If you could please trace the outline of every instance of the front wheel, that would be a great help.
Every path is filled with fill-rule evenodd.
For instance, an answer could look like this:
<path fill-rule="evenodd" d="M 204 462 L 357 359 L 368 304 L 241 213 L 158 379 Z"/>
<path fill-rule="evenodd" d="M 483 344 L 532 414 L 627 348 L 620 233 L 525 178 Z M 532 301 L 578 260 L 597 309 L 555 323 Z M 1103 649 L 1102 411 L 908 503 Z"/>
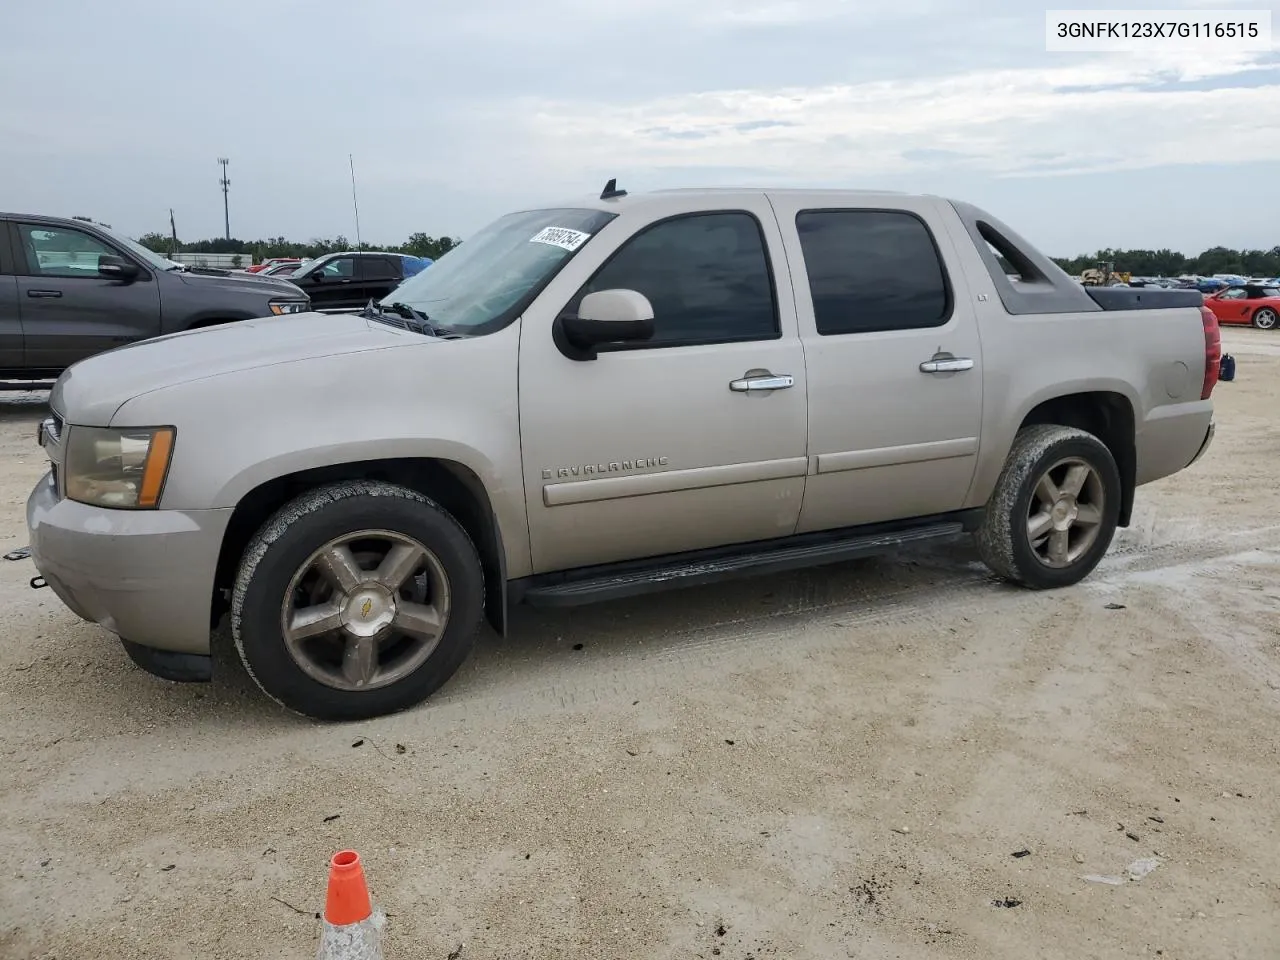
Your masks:
<path fill-rule="evenodd" d="M 1259 329 L 1273 329 L 1277 326 L 1278 315 L 1275 309 L 1268 307 L 1263 307 L 1256 311 L 1252 319 L 1252 325 Z"/>
<path fill-rule="evenodd" d="M 1036 425 L 1019 433 L 990 499 L 976 539 L 981 558 L 999 577 L 1036 590 L 1074 585 L 1090 574 L 1108 549 L 1118 524 L 1122 486 L 1119 472 L 1110 450 L 1096 436 L 1078 429 L 1056 425 Z"/>
<path fill-rule="evenodd" d="M 263 526 L 245 551 L 232 597 L 232 629 L 236 647 L 248 672 L 265 693 L 292 710 L 319 720 L 358 720 L 395 712 L 419 703 L 447 681 L 469 654 L 483 611 L 484 579 L 477 551 L 463 528 L 433 501 L 407 488 L 381 482 L 347 481 L 312 490 L 287 505 Z"/>

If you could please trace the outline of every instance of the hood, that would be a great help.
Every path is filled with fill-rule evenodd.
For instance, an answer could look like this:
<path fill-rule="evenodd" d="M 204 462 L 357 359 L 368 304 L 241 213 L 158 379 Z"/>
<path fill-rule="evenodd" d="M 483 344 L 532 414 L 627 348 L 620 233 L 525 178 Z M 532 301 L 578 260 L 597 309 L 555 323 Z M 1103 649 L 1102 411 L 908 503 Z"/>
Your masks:
<path fill-rule="evenodd" d="M 51 408 L 70 424 L 105 427 L 124 402 L 146 393 L 187 382 L 252 368 L 378 349 L 435 344 L 444 341 L 349 314 L 306 313 L 235 322 L 171 334 L 119 347 L 76 363 L 59 377 L 50 394 Z"/>
<path fill-rule="evenodd" d="M 255 296 L 273 296 L 297 299 L 305 299 L 307 295 L 296 285 L 284 278 L 254 274 L 209 274 L 184 271 L 176 274 L 182 283 L 204 289 L 215 289 L 229 293 L 242 293 Z"/>

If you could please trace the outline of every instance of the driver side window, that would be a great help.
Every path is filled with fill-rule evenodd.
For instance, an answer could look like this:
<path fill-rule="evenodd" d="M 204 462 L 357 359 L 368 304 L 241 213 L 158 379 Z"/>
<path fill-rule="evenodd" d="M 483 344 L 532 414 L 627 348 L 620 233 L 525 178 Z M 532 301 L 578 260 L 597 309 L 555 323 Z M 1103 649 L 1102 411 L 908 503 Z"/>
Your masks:
<path fill-rule="evenodd" d="M 355 270 L 354 258 L 348 257 L 342 257 L 329 262 L 319 271 L 327 278 L 349 278 L 354 276 Z"/>
<path fill-rule="evenodd" d="M 30 274 L 36 276 L 70 278 L 99 278 L 98 265 L 100 256 L 119 256 L 118 252 L 90 235 L 81 231 L 59 227 L 44 227 L 31 224 L 19 224 L 19 231 L 22 249 Z"/>
<path fill-rule="evenodd" d="M 681 216 L 653 224 L 628 240 L 575 296 L 566 310 L 576 313 L 583 297 L 592 292 L 619 288 L 636 290 L 648 298 L 654 310 L 655 334 L 649 341 L 627 345 L 627 349 L 773 339 L 780 335 L 773 280 L 761 227 L 753 216 L 742 211 Z"/>

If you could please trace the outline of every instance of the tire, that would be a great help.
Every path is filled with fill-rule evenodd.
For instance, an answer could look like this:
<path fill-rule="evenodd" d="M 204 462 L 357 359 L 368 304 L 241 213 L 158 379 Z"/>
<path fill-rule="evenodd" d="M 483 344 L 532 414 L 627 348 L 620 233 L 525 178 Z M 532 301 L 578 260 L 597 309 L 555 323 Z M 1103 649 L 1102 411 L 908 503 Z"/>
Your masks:
<path fill-rule="evenodd" d="M 425 700 L 454 674 L 470 653 L 483 614 L 484 578 L 478 552 L 464 529 L 436 503 L 416 491 L 388 483 L 361 480 L 341 482 L 311 490 L 281 508 L 251 539 L 241 562 L 232 597 L 232 635 L 247 672 L 267 695 L 287 708 L 317 720 L 359 720 L 401 711 Z M 371 579 L 380 557 L 389 558 L 393 549 L 410 559 L 420 549 L 422 562 L 404 559 L 402 581 L 392 571 L 383 577 L 392 587 L 381 586 Z M 286 621 L 299 626 L 299 634 L 316 628 L 310 621 L 338 624 L 334 628 L 287 642 Z M 421 635 L 399 632 L 402 613 Z M 345 563 L 328 560 L 336 555 L 347 557 Z"/>
<path fill-rule="evenodd" d="M 1278 315 L 1276 309 L 1269 307 L 1262 307 L 1257 310 L 1252 318 L 1252 325 L 1257 328 L 1267 330 L 1274 329 L 1277 324 Z"/>
<path fill-rule="evenodd" d="M 1096 436 L 1079 429 L 1056 425 L 1036 425 L 1019 432 L 986 509 L 975 540 L 983 562 L 999 577 L 1030 589 L 1050 589 L 1074 585 L 1089 575 L 1107 551 L 1118 524 L 1122 487 L 1119 472 L 1111 452 Z M 1059 499 L 1058 514 L 1048 511 L 1041 480 L 1049 473 L 1055 488 L 1061 483 L 1064 491 L 1073 468 L 1079 477 L 1081 466 L 1088 469 L 1078 498 Z M 1047 534 L 1032 541 L 1033 513 L 1038 514 L 1037 531 L 1050 524 Z M 1055 557 L 1050 553 L 1065 542 L 1066 549 Z M 1056 530 L 1065 523 L 1066 541 Z"/>

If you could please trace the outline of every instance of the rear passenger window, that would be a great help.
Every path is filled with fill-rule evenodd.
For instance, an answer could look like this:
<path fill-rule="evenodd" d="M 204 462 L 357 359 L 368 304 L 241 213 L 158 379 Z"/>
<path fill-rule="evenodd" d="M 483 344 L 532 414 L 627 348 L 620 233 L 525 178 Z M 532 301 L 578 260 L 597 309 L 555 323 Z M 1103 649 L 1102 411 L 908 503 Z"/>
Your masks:
<path fill-rule="evenodd" d="M 767 339 L 779 336 L 772 276 L 760 227 L 752 215 L 738 212 L 689 215 L 659 222 L 628 240 L 579 292 L 568 308 L 575 313 L 582 297 L 591 292 L 620 288 L 636 290 L 646 296 L 654 309 L 655 335 L 637 346 L 666 346 Z"/>
<path fill-rule="evenodd" d="M 859 210 L 801 211 L 796 218 L 815 314 L 817 330 L 822 336 L 938 327 L 946 323 L 951 313 L 950 288 L 930 231 L 918 217 L 904 212 Z"/>
<path fill-rule="evenodd" d="M 399 274 L 394 265 L 385 258 L 379 257 L 361 257 L 363 268 L 363 279 L 373 281 L 399 279 Z"/>

